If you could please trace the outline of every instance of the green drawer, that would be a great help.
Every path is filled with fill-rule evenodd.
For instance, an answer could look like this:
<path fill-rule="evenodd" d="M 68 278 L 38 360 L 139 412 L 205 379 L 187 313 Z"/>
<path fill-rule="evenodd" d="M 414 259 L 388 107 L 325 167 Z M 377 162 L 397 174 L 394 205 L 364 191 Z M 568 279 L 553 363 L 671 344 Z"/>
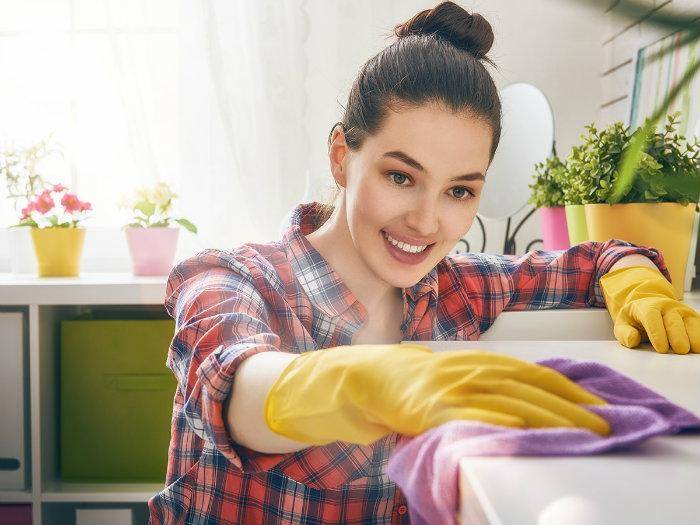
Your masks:
<path fill-rule="evenodd" d="M 165 364 L 168 348 L 174 334 L 175 324 L 172 319 L 117 319 L 103 320 L 82 319 L 61 321 L 60 382 L 60 461 L 62 479 L 69 481 L 142 482 L 162 482 L 165 477 L 173 399 L 177 383 Z"/>

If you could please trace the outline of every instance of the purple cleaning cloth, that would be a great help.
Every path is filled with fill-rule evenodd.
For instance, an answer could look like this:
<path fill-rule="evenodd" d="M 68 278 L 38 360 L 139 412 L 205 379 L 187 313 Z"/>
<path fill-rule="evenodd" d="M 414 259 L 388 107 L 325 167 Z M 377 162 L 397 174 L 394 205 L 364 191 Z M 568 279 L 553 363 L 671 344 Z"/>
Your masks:
<path fill-rule="evenodd" d="M 563 428 L 537 429 L 519 429 L 465 421 L 452 421 L 428 431 L 415 438 L 402 437 L 388 461 L 388 475 L 400 487 L 407 499 L 412 525 L 455 524 L 458 510 L 458 461 L 465 456 L 566 456 L 592 454 L 632 445 L 654 436 L 676 433 L 683 429 L 700 428 L 699 418 L 642 385 L 604 365 L 594 362 L 583 362 L 561 358 L 556 358 L 538 362 L 560 372 L 610 404 L 587 407 L 603 417 L 610 423 L 612 433 L 605 438 L 587 430 Z"/>

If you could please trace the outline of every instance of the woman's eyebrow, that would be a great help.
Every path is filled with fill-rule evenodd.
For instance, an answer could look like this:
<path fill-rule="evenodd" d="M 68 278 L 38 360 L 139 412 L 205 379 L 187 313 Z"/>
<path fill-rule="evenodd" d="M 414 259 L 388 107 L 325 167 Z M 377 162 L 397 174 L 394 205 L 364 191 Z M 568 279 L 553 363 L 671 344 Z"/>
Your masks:
<path fill-rule="evenodd" d="M 415 169 L 421 172 L 426 172 L 426 169 L 418 161 L 402 151 L 397 150 L 394 150 L 383 153 L 382 157 L 387 157 L 394 158 L 403 162 Z M 483 174 L 479 172 L 473 173 L 465 174 L 451 179 L 451 181 L 457 181 L 486 180 Z"/>

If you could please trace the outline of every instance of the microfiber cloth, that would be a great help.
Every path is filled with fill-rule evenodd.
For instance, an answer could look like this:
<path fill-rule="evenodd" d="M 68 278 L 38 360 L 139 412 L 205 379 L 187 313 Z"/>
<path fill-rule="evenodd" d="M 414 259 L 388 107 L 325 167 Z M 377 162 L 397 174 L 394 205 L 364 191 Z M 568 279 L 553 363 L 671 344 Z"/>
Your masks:
<path fill-rule="evenodd" d="M 568 456 L 592 454 L 632 445 L 654 436 L 676 433 L 684 429 L 700 429 L 700 419 L 696 416 L 635 381 L 600 363 L 557 358 L 538 362 L 560 372 L 610 404 L 586 407 L 605 418 L 611 426 L 612 433 L 605 438 L 587 430 L 566 428 L 530 429 L 513 428 L 468 421 L 452 421 L 430 430 L 414 438 L 402 437 L 391 455 L 388 466 L 388 475 L 400 487 L 407 499 L 412 525 L 455 524 L 458 505 L 458 468 L 460 459 L 466 456 Z"/>

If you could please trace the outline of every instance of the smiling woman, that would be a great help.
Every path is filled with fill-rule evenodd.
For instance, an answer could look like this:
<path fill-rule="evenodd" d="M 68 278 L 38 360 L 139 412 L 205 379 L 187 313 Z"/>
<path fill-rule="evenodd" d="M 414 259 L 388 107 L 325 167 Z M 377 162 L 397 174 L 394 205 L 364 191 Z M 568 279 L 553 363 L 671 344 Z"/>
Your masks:
<path fill-rule="evenodd" d="M 493 128 L 481 118 L 472 117 L 473 111 L 457 113 L 441 102 L 414 106 L 405 104 L 388 109 L 379 130 L 364 138 L 361 148 L 349 148 L 346 134 L 338 124 L 332 132 L 329 154 L 332 173 L 342 193 L 329 218 L 316 230 L 307 236 L 308 241 L 326 258 L 375 317 L 383 317 L 383 308 L 395 306 L 391 299 L 399 289 L 414 285 L 444 258 L 468 231 L 476 215 L 485 173 L 490 161 Z"/>
<path fill-rule="evenodd" d="M 168 279 L 166 309 L 178 321 L 167 361 L 180 383 L 175 399 L 167 487 L 149 502 L 152 523 L 409 523 L 405 497 L 383 470 L 401 435 L 414 436 L 454 419 L 525 428 L 554 427 L 581 428 L 603 436 L 611 431 L 607 422 L 586 406 L 604 402 L 554 370 L 498 354 L 460 350 L 433 354 L 420 340 L 477 340 L 503 310 L 605 306 L 600 280 L 615 265 L 615 274 L 606 289 L 627 324 L 633 324 L 637 296 L 626 296 L 626 265 L 639 265 L 634 253 L 649 265 L 643 275 L 652 285 L 644 288 L 663 294 L 668 273 L 657 251 L 614 240 L 583 243 L 564 252 L 534 252 L 520 257 L 467 253 L 452 256 L 448 253 L 472 225 L 500 136 L 500 100 L 485 65 L 494 38 L 490 25 L 480 14 L 471 14 L 452 2 L 444 2 L 395 27 L 398 39 L 366 62 L 353 85 L 343 120 L 332 128 L 328 151 L 330 171 L 340 190 L 330 205 L 312 202 L 295 207 L 289 228 L 278 242 L 244 244 L 230 251 L 208 249 L 176 265 Z M 683 312 L 674 300 L 653 302 L 673 310 L 676 329 Z M 687 334 L 700 343 L 700 325 L 690 323 Z M 624 328 L 628 343 L 635 341 L 629 328 Z M 654 322 L 654 339 L 664 337 Z"/>

